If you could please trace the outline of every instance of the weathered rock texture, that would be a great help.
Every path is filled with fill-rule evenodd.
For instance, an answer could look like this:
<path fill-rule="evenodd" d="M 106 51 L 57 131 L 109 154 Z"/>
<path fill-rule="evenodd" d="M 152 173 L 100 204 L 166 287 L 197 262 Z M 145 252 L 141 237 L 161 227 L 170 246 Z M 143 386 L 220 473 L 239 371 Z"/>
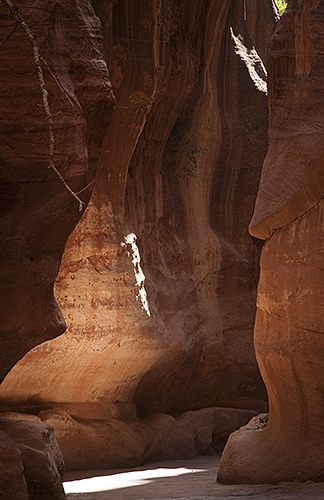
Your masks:
<path fill-rule="evenodd" d="M 134 3 L 120 0 L 116 2 L 93 1 L 93 5 L 103 24 L 105 51 L 116 97 L 116 105 L 102 145 L 96 184 L 89 207 L 68 241 L 56 287 L 56 295 L 69 327 L 66 334 L 33 350 L 18 363 L 7 378 L 0 391 L 3 404 L 45 406 L 49 403 L 80 403 L 111 404 L 117 401 L 135 402 L 139 416 L 161 411 L 177 415 L 187 410 L 211 406 L 234 406 L 240 408 L 264 408 L 265 395 L 253 352 L 252 337 L 258 269 L 259 247 L 247 232 L 259 181 L 260 170 L 267 146 L 267 102 L 261 57 L 265 58 L 267 41 L 273 29 L 274 16 L 271 2 L 261 1 L 142 1 L 134 8 Z"/>
<path fill-rule="evenodd" d="M 46 73 L 56 130 L 56 164 L 76 192 L 93 180 L 97 158 L 100 152 L 96 183 L 88 209 L 68 241 L 56 285 L 56 296 L 69 327 L 65 335 L 36 347 L 17 363 L 1 386 L 0 395 L 3 407 L 32 407 L 38 411 L 71 404 L 75 415 L 60 419 L 59 436 L 69 431 L 70 423 L 75 431 L 69 443 L 69 453 L 78 458 L 81 445 L 77 427 L 83 423 L 83 405 L 91 405 L 93 415 L 104 406 L 108 420 L 116 402 L 125 403 L 126 413 L 115 425 L 129 432 L 122 420 L 131 418 L 133 402 L 140 417 L 163 411 L 176 416 L 188 410 L 212 406 L 230 406 L 240 408 L 264 408 L 266 398 L 253 350 L 252 339 L 260 246 L 247 233 L 267 145 L 267 103 L 264 65 L 267 42 L 275 22 L 272 1 L 246 0 L 168 0 L 114 1 L 92 1 L 97 18 L 88 2 L 57 0 L 48 4 L 37 0 L 32 7 L 21 1 L 22 12 L 37 35 L 41 52 L 70 98 L 66 100 L 50 74 Z M 3 244 L 6 294 L 8 316 L 7 339 L 17 339 L 5 371 L 29 348 L 62 332 L 65 327 L 51 292 L 65 240 L 79 217 L 77 203 L 48 169 L 48 132 L 31 53 L 25 34 L 19 28 L 1 48 L 8 85 L 15 101 L 2 119 L 4 133 L 3 172 L 16 172 L 16 177 L 4 176 L 4 186 L 12 191 L 4 226 L 15 245 Z M 93 446 L 102 430 L 94 417 L 82 430 L 83 466 L 91 463 Z M 23 133 L 15 122 L 22 82 L 28 87 L 24 98 L 30 107 L 30 115 L 18 113 Z M 105 59 L 108 65 L 117 102 L 108 128 L 111 94 Z M 28 64 L 31 69 L 26 79 L 14 80 L 13 75 Z M 102 53 L 98 17 L 103 25 L 104 49 Z M 7 26 L 3 38 L 13 23 L 1 6 Z M 12 54 L 26 54 L 21 61 Z M 26 202 L 14 201 L 25 195 Z M 165 423 L 174 417 L 164 415 Z M 83 191 L 85 202 L 90 191 Z"/>
<path fill-rule="evenodd" d="M 256 414 L 252 411 L 229 408 L 209 408 L 186 412 L 176 419 L 169 415 L 159 413 L 151 415 L 145 419 L 137 419 L 134 407 L 133 415 L 125 418 L 126 409 L 130 415 L 130 404 L 115 405 L 115 413 L 108 412 L 105 405 L 69 404 L 39 412 L 38 416 L 15 413 L 0 414 L 0 419 L 4 417 L 26 419 L 45 422 L 51 425 L 40 424 L 42 433 L 52 426 L 57 440 L 64 456 L 66 470 L 99 469 L 136 466 L 143 463 L 169 459 L 191 458 L 199 454 L 211 454 L 222 449 L 230 433 L 246 423 Z M 46 461 L 35 476 L 41 454 L 37 453 L 35 463 L 35 469 L 30 472 L 30 482 L 38 477 L 40 482 L 46 468 Z M 22 424 L 27 431 L 30 424 L 32 429 L 37 430 L 37 424 L 28 422 Z M 53 464 L 52 471 L 57 472 L 57 465 Z M 49 455 L 53 462 L 55 454 Z M 12 435 L 5 426 L 5 431 Z M 30 459 L 33 454 L 28 453 Z M 60 464 L 58 459 L 55 463 Z M 2 425 L 0 420 L 0 430 Z"/>
<path fill-rule="evenodd" d="M 64 1 L 56 0 L 49 2 L 42 0 L 30 2 L 16 0 L 23 18 L 37 43 L 44 75 L 44 84 L 48 93 L 50 110 L 45 113 L 40 84 L 37 78 L 33 48 L 21 25 L 15 27 L 15 18 L 3 1 L 0 5 L 0 64 L 1 68 L 0 117 L 0 260 L 0 382 L 22 356 L 36 345 L 62 334 L 67 327 L 53 294 L 53 287 L 66 241 L 81 215 L 77 201 L 68 191 L 53 170 L 48 168 L 50 160 L 49 112 L 52 114 L 54 137 L 54 164 L 74 192 L 82 190 L 94 179 L 101 140 L 106 129 L 113 99 L 107 66 L 103 54 L 103 42 L 100 23 L 89 2 L 85 0 Z M 0 443 L 1 453 L 0 492 L 1 499 L 30 500 L 63 499 L 64 493 L 61 482 L 62 476 L 58 474 L 47 452 L 39 446 L 43 438 L 53 449 L 55 442 L 53 431 L 42 423 L 37 432 L 44 432 L 41 439 L 34 427 L 19 423 L 14 425 L 1 423 Z M 87 187 L 80 195 L 86 205 L 89 199 L 91 188 Z"/>
<path fill-rule="evenodd" d="M 323 111 L 322 89 L 324 82 L 323 44 L 324 24 L 324 2 L 305 1 L 297 2 L 291 1 L 270 43 L 270 97 L 271 113 L 269 150 L 265 162 L 255 211 L 251 226 L 251 234 L 268 239 L 262 253 L 255 332 L 255 344 L 259 366 L 268 391 L 270 408 L 268 424 L 264 428 L 256 430 L 249 426 L 231 436 L 223 454 L 219 475 L 220 481 L 239 483 L 243 482 L 320 481 L 324 479 L 323 455 L 324 451 L 323 387 L 324 337 L 323 318 L 324 312 L 323 289 L 323 181 Z"/>
<path fill-rule="evenodd" d="M 0 489 L 2 500 L 11 500 L 14 498 L 18 500 L 29 500 L 28 495 L 26 481 L 24 473 L 20 450 L 12 438 L 6 433 L 0 430 L 0 464 L 1 468 L 0 481 Z"/>
<path fill-rule="evenodd" d="M 37 77 L 32 47 L 25 32 L 20 25 L 0 48 L 1 73 L 0 118 L 0 267 L 0 311 L 1 323 L 0 348 L 1 352 L 0 381 L 21 357 L 34 346 L 63 333 L 66 326 L 53 294 L 53 283 L 58 271 L 66 240 L 80 217 L 78 203 L 65 188 L 61 181 L 49 167 L 49 126 L 42 102 L 42 95 Z M 45 2 L 37 0 L 33 2 L 16 1 L 37 42 L 40 54 L 44 61 L 43 69 L 54 125 L 55 148 L 54 153 L 55 165 L 74 191 L 78 192 L 94 179 L 102 132 L 106 129 L 108 112 L 112 101 L 112 95 L 108 72 L 103 55 L 100 23 L 87 0 Z M 2 2 L 0 6 L 0 37 L 3 41 L 15 25 L 15 19 Z M 90 195 L 90 188 L 79 195 L 87 202 Z"/>
<path fill-rule="evenodd" d="M 0 418 L 1 473 L 0 477 L 1 499 L 48 500 L 63 500 L 65 496 L 62 484 L 64 470 L 63 457 L 55 438 L 53 429 L 50 425 L 40 422 L 30 422 L 23 420 L 16 420 Z"/>

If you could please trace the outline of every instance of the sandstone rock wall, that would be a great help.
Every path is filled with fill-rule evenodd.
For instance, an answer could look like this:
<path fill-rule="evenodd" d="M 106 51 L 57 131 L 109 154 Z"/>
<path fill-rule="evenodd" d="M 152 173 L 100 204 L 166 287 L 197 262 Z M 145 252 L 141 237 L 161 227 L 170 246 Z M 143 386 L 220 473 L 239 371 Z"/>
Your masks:
<path fill-rule="evenodd" d="M 0 2 L 0 64 L 1 68 L 0 119 L 0 382 L 17 361 L 33 347 L 65 332 L 66 324 L 52 292 L 67 238 L 80 218 L 79 204 L 53 170 L 48 168 L 51 160 L 72 191 L 79 193 L 85 208 L 90 197 L 103 135 L 110 117 L 113 100 L 109 75 L 103 52 L 103 41 L 100 22 L 87 0 L 45 2 L 41 0 L 31 2 L 19 1 L 10 11 L 11 2 Z M 30 500 L 63 499 L 65 495 L 62 487 L 63 459 L 54 436 L 53 429 L 43 424 L 22 424 L 18 422 L 2 422 L 0 436 L 1 459 L 0 494 L 2 499 Z M 15 15 L 24 22 L 16 25 Z"/>
<path fill-rule="evenodd" d="M 78 209 L 78 203 L 65 188 L 53 171 L 48 169 L 50 147 L 49 124 L 43 107 L 41 90 L 37 77 L 32 47 L 26 34 L 20 25 L 11 34 L 16 19 L 2 1 L 0 7 L 1 27 L 0 39 L 5 40 L 0 49 L 1 70 L 0 123 L 0 261 L 1 269 L 0 278 L 1 356 L 0 380 L 30 348 L 62 333 L 66 326 L 53 294 L 53 283 L 58 271 L 64 247 L 67 239 L 81 215 Z M 42 65 L 54 126 L 54 163 L 74 191 L 79 192 L 94 179 L 102 132 L 106 127 L 113 98 L 107 67 L 104 59 L 100 24 L 89 2 L 84 0 L 69 2 L 54 1 L 44 7 L 44 2 L 39 0 L 32 3 L 18 2 L 23 17 L 35 38 L 43 61 Z M 87 188 L 81 195 L 85 203 L 89 200 L 91 189 Z M 98 109 L 103 121 L 98 126 Z"/>
<path fill-rule="evenodd" d="M 253 352 L 252 340 L 258 267 L 259 245 L 248 236 L 247 227 L 253 208 L 262 162 L 267 146 L 267 107 L 263 64 L 258 54 L 264 57 L 268 38 L 273 29 L 274 15 L 271 2 L 207 2 L 144 1 L 135 9 L 132 2 L 94 2 L 93 6 L 103 25 L 105 54 L 110 71 L 116 102 L 110 125 L 104 135 L 95 187 L 90 204 L 78 226 L 69 239 L 56 285 L 56 295 L 68 325 L 66 334 L 35 349 L 22 359 L 7 378 L 0 391 L 3 403 L 41 406 L 49 402 L 112 403 L 116 401 L 135 402 L 140 415 L 163 411 L 179 414 L 184 411 L 207 406 L 264 407 L 265 395 Z"/>
<path fill-rule="evenodd" d="M 268 39 L 274 27 L 275 13 L 271 1 L 194 1 L 174 0 L 133 2 L 93 0 L 93 7 L 85 0 L 66 3 L 58 0 L 41 10 L 39 0 L 31 6 L 20 5 L 47 62 L 67 94 L 66 103 L 50 72 L 46 76 L 56 128 L 55 162 L 73 188 L 88 201 L 92 187 L 82 191 L 97 176 L 88 208 L 67 242 L 54 292 L 68 326 L 67 333 L 49 341 L 66 328 L 51 292 L 65 242 L 80 215 L 77 204 L 58 179 L 51 180 L 48 165 L 48 125 L 41 106 L 39 86 L 32 71 L 26 80 L 32 89 L 24 132 L 4 140 L 3 169 L 15 178 L 4 177 L 6 213 L 2 219 L 9 238 L 4 239 L 4 268 L 10 277 L 11 289 L 6 280 L 3 287 L 8 319 L 7 338 L 21 338 L 9 356 L 4 375 L 27 350 L 40 343 L 17 363 L 0 386 L 1 407 L 48 415 L 60 438 L 72 429 L 65 455 L 79 458 L 78 428 L 83 427 L 82 446 L 88 452 L 82 458 L 82 468 L 91 463 L 92 445 L 112 418 L 118 432 L 127 433 L 130 418 L 140 428 L 136 414 L 156 422 L 153 412 L 166 412 L 177 417 L 188 410 L 218 406 L 264 409 L 267 400 L 257 366 L 252 341 L 260 245 L 247 232 L 257 190 L 262 163 L 267 147 L 267 103 L 264 63 Z M 16 92 L 11 115 L 3 114 L 5 135 L 8 115 L 14 131 L 21 130 L 15 114 L 22 91 L 9 64 L 12 49 L 27 55 L 30 67 L 34 64 L 24 32 L 19 31 L 18 39 L 28 51 L 18 50 L 15 32 L 3 46 L 6 74 Z M 15 209 L 8 193 L 21 189 L 28 198 Z M 148 454 L 136 454 L 134 465 L 150 455 L 141 437 L 136 437 Z M 112 96 L 107 66 L 117 103 L 111 113 Z M 22 172 L 31 172 L 27 182 L 18 168 L 20 156 L 23 160 Z M 167 449 L 152 452 L 154 457 L 166 456 Z M 111 456 L 111 448 L 102 447 L 104 457 Z M 3 36 L 8 33 L 11 17 L 3 12 L 8 27 Z M 175 422 L 171 415 L 163 415 L 162 421 Z M 10 156 L 19 144 L 19 157 Z M 121 405 L 126 410 L 120 414 L 113 411 Z M 44 170 L 44 182 L 39 183 L 39 172 Z M 188 436 L 190 450 L 200 450 L 192 447 L 192 435 Z M 10 247 L 12 237 L 18 250 Z M 31 162 L 38 150 L 37 163 Z M 66 409 L 73 408 L 73 419 Z M 14 315 L 14 303 L 20 312 Z M 22 68 L 26 61 L 16 62 Z"/>
<path fill-rule="evenodd" d="M 269 147 L 263 168 L 259 191 L 250 233 L 267 240 L 262 252 L 255 332 L 255 345 L 259 366 L 269 394 L 269 419 L 266 426 L 249 426 L 232 435 L 225 449 L 219 472 L 219 479 L 225 482 L 278 483 L 282 481 L 323 481 L 324 471 L 322 458 L 324 449 L 323 392 L 323 315 L 324 311 L 323 294 L 323 107 L 322 91 L 324 82 L 323 51 L 324 16 L 323 3 L 310 1 L 298 2 L 291 1 L 270 42 L 270 122 Z"/>

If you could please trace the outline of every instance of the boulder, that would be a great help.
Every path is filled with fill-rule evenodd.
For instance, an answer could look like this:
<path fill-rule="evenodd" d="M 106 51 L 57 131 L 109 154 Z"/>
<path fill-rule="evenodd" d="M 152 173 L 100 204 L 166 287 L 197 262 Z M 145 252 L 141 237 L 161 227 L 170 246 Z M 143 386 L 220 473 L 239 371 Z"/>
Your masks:
<path fill-rule="evenodd" d="M 24 474 L 24 469 L 22 461 L 22 455 L 18 445 L 15 442 L 7 433 L 0 430 L 0 465 L 1 469 L 0 480 L 0 497 L 4 500 L 30 500 L 28 495 L 26 482 Z"/>
<path fill-rule="evenodd" d="M 54 429 L 56 438 L 64 456 L 66 470 L 102 469 L 135 467 L 147 462 L 185 458 L 191 458 L 199 454 L 219 452 L 223 446 L 230 433 L 248 422 L 255 412 L 247 410 L 240 410 L 229 408 L 208 408 L 184 413 L 176 419 L 170 415 L 159 413 L 150 415 L 143 419 L 139 419 L 130 414 L 117 418 L 110 417 L 99 408 L 87 405 L 73 407 L 58 407 L 42 411 L 38 415 L 41 420 L 51 425 Z"/>
<path fill-rule="evenodd" d="M 145 446 L 152 434 L 146 425 L 136 420 L 126 421 L 109 418 L 99 419 L 88 414 L 87 418 L 74 416 L 74 418 L 65 410 L 61 408 L 55 408 L 50 410 L 45 410 L 39 413 L 40 418 L 45 422 L 50 424 L 55 430 L 55 435 L 63 454 L 66 470 L 106 469 L 113 468 L 132 467 L 143 463 Z"/>
<path fill-rule="evenodd" d="M 41 422 L 33 422 L 25 420 L 15 420 L 0 418 L 0 431 L 11 438 L 20 454 L 21 458 L 22 472 L 27 486 L 28 496 L 28 500 L 64 500 L 65 496 L 62 484 L 64 469 L 63 457 L 55 438 L 53 428 L 46 424 Z M 12 482 L 15 480 L 9 476 L 8 481 Z M 17 498 L 13 496 L 10 498 Z"/>
<path fill-rule="evenodd" d="M 234 431 L 238 429 L 248 421 L 256 413 L 250 410 L 243 410 L 231 408 L 205 408 L 200 410 L 187 412 L 178 417 L 177 421 L 182 427 L 193 434 L 194 438 L 196 454 L 202 454 L 222 451 L 229 435 Z"/>

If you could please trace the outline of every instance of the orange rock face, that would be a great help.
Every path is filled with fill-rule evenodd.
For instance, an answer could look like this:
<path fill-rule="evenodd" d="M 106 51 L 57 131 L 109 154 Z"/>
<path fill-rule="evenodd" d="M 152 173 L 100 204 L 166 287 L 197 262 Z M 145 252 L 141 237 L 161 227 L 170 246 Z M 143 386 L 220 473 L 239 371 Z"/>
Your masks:
<path fill-rule="evenodd" d="M 269 394 L 269 419 L 266 426 L 258 429 L 248 426 L 235 433 L 230 438 L 224 452 L 219 473 L 219 480 L 230 483 L 278 483 L 282 481 L 324 481 L 324 468 L 322 458 L 324 449 L 323 396 L 322 374 L 324 358 L 323 314 L 324 306 L 322 289 L 323 277 L 323 141 L 322 119 L 323 105 L 320 88 L 323 84 L 324 72 L 322 56 L 324 25 L 324 13 L 321 3 L 306 1 L 302 6 L 292 2 L 279 24 L 270 45 L 272 75 L 271 88 L 271 114 L 269 150 L 264 165 L 256 207 L 250 231 L 259 237 L 269 237 L 262 251 L 255 333 L 255 345 L 259 366 Z"/>

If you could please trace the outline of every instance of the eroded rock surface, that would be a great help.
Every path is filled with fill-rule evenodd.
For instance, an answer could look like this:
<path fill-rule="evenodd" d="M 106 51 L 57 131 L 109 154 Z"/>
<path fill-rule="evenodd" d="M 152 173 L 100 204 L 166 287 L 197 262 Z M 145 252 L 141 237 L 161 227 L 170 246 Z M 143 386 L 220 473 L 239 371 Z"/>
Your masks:
<path fill-rule="evenodd" d="M 80 218 L 79 204 L 53 170 L 49 169 L 51 136 L 49 126 L 53 128 L 54 140 L 53 162 L 72 190 L 79 193 L 85 206 L 89 200 L 103 134 L 106 129 L 113 101 L 109 75 L 103 52 L 103 42 L 100 22 L 87 0 L 62 1 L 58 0 L 25 2 L 17 0 L 16 4 L 26 25 L 15 25 L 16 19 L 4 1 L 0 6 L 0 63 L 1 67 L 0 118 L 0 347 L 1 354 L 0 381 L 23 355 L 36 345 L 62 334 L 67 327 L 53 294 L 53 287 L 67 238 Z M 37 428 L 43 432 L 42 439 L 36 432 L 35 424 L 11 424 L 1 422 L 1 452 L 0 495 L 2 499 L 28 500 L 61 499 L 65 497 L 62 485 L 62 474 L 58 473 L 45 448 L 49 446 L 61 455 L 51 429 L 40 422 Z M 37 75 L 34 56 L 38 49 L 44 80 L 43 95 Z M 47 91 L 49 108 L 45 113 L 44 101 Z"/>
<path fill-rule="evenodd" d="M 81 216 L 77 202 L 65 188 L 61 181 L 49 167 L 49 124 L 45 113 L 31 45 L 23 28 L 19 25 L 1 46 L 0 53 L 1 68 L 0 127 L 1 142 L 0 151 L 0 272 L 1 359 L 0 380 L 30 348 L 64 332 L 66 326 L 53 294 L 53 283 L 57 274 L 66 240 Z M 54 126 L 54 164 L 74 191 L 79 192 L 93 180 L 104 126 L 112 100 L 110 81 L 102 50 L 101 25 L 87 0 L 65 2 L 57 0 L 53 2 L 36 1 L 31 3 L 18 1 L 22 16 L 34 35 L 43 61 L 43 70 Z M 0 6 L 1 28 L 0 37 L 3 41 L 15 25 L 15 19 L 3 1 Z M 91 192 L 89 188 L 80 195 L 86 203 Z M 98 117 L 103 120 L 98 126 Z"/>
<path fill-rule="evenodd" d="M 0 477 L 1 498 L 21 499 L 25 500 L 64 500 L 65 496 L 62 484 L 64 470 L 63 457 L 55 438 L 53 428 L 45 423 L 25 421 L 24 416 L 19 420 L 0 418 L 0 442 L 2 462 L 2 466 Z"/>
<path fill-rule="evenodd" d="M 254 213 L 250 228 L 251 234 L 264 239 L 269 238 L 275 230 L 285 226 L 317 204 L 323 195 L 324 190 L 323 157 L 323 106 L 322 91 L 324 66 L 321 56 L 323 49 L 323 16 L 321 3 L 308 0 L 299 7 L 292 1 L 280 22 L 269 47 L 269 87 L 270 113 L 269 148 L 264 164 Z"/>
<path fill-rule="evenodd" d="M 143 1 L 139 9 L 125 1 L 92 3 L 103 24 L 105 52 L 116 97 L 116 105 L 102 145 L 96 184 L 89 207 L 68 242 L 56 286 L 56 295 L 69 327 L 66 334 L 33 350 L 18 363 L 1 387 L 0 396 L 4 405 L 40 405 L 46 403 L 95 403 L 134 402 L 140 417 L 161 411 L 177 415 L 187 410 L 211 406 L 232 406 L 264 409 L 265 393 L 258 371 L 252 345 L 259 249 L 247 232 L 267 144 L 267 101 L 262 60 L 274 22 L 271 2 L 170 1 L 158 2 Z"/>
<path fill-rule="evenodd" d="M 267 426 L 257 430 L 248 426 L 231 436 L 224 451 L 219 472 L 219 480 L 230 483 L 278 483 L 282 481 L 323 481 L 324 469 L 322 457 L 324 449 L 323 392 L 322 376 L 324 356 L 323 315 L 324 311 L 323 292 L 323 138 L 322 122 L 324 70 L 322 57 L 324 25 L 324 12 L 322 2 L 305 1 L 301 3 L 291 1 L 270 43 L 270 90 L 271 102 L 270 143 L 262 174 L 261 183 L 251 228 L 253 234 L 268 239 L 262 251 L 255 333 L 255 345 L 259 366 L 269 394 L 269 418 Z"/>
<path fill-rule="evenodd" d="M 83 404 L 69 404 L 39 412 L 38 416 L 25 414 L 11 414 L 10 418 L 32 419 L 45 422 L 38 427 L 36 422 L 25 422 L 15 426 L 10 423 L 10 430 L 23 426 L 25 439 L 29 426 L 31 431 L 27 455 L 21 444 L 21 431 L 17 442 L 23 454 L 23 462 L 26 455 L 29 462 L 26 467 L 27 484 L 38 478 L 41 485 L 46 481 L 46 462 L 50 458 L 54 465 L 48 469 L 54 471 L 53 478 L 58 477 L 60 460 L 55 460 L 55 453 L 50 453 L 53 447 L 47 446 L 46 454 L 39 444 L 39 436 L 34 432 L 43 433 L 54 427 L 55 435 L 64 456 L 66 470 L 102 469 L 135 466 L 144 463 L 170 459 L 191 458 L 200 454 L 213 454 L 221 450 L 230 433 L 245 424 L 256 414 L 252 411 L 229 408 L 209 408 L 187 412 L 175 419 L 170 415 L 158 413 L 151 415 L 144 419 L 137 419 L 134 405 L 120 403 L 115 405 Z M 1 419 L 9 413 L 0 414 Z M 38 462 L 43 459 L 41 468 Z M 39 473 L 35 474 L 39 466 Z M 7 426 L 3 430 L 7 431 Z"/>
<path fill-rule="evenodd" d="M 38 0 L 22 12 L 37 35 L 41 52 L 66 92 L 46 73 L 56 130 L 55 162 L 73 189 L 88 201 L 90 190 L 82 191 L 94 178 L 97 158 L 99 165 L 90 204 L 68 241 L 56 285 L 56 296 L 69 327 L 65 335 L 49 341 L 66 328 L 51 291 L 65 242 L 80 215 L 76 201 L 48 169 L 48 124 L 42 108 L 39 86 L 32 70 L 27 76 L 25 97 L 34 112 L 22 116 L 23 135 L 13 125 L 14 136 L 5 128 L 14 121 L 22 84 L 10 80 L 12 73 L 8 61 L 13 59 L 19 68 L 27 64 L 34 69 L 32 54 L 24 33 L 18 29 L 3 46 L 5 74 L 15 100 L 2 125 L 8 136 L 3 161 L 18 178 L 4 177 L 4 184 L 13 194 L 3 221 L 16 246 L 4 246 L 5 288 L 6 313 L 8 318 L 7 337 L 17 341 L 4 372 L 31 347 L 45 340 L 17 363 L 0 387 L 2 408 L 44 410 L 62 405 L 64 417 L 52 420 L 59 439 L 72 428 L 65 454 L 87 467 L 93 458 L 92 447 L 106 435 L 101 429 L 115 426 L 125 445 L 121 452 L 127 455 L 129 426 L 124 418 L 109 419 L 84 416 L 84 405 L 112 408 L 115 403 L 134 404 L 139 416 L 151 419 L 156 433 L 159 425 L 172 431 L 174 418 L 188 410 L 212 406 L 264 409 L 267 400 L 255 359 L 252 341 L 260 245 L 247 232 L 258 185 L 262 162 L 267 148 L 267 101 L 264 63 L 268 38 L 272 32 L 275 18 L 272 1 L 142 1 L 136 10 L 133 1 L 92 1 L 95 12 L 86 0 L 67 2 L 57 0 L 42 10 Z M 145 447 L 140 432 L 134 436 L 132 463 L 141 463 Z M 108 127 L 112 97 L 106 63 L 110 71 L 117 102 Z M 192 438 L 183 447 L 195 453 L 203 447 L 197 434 L 197 448 Z M 179 443 L 186 431 L 182 429 L 169 446 L 180 454 Z M 102 466 L 108 466 L 115 444 L 103 451 Z M 161 450 L 144 454 L 154 460 L 168 447 L 161 436 Z M 37 161 L 33 162 L 22 153 L 37 149 Z M 10 28 L 12 19 L 1 6 L 7 26 L 3 38 Z M 156 422 L 151 414 L 169 412 Z M 20 61 L 13 57 L 11 50 L 27 58 Z M 75 408 L 73 417 L 65 408 L 66 404 Z M 17 196 L 27 200 L 10 206 Z M 103 44 L 98 18 L 102 23 L 104 38 Z M 81 427 L 83 451 L 79 450 Z M 14 315 L 13 301 L 20 312 Z"/>

